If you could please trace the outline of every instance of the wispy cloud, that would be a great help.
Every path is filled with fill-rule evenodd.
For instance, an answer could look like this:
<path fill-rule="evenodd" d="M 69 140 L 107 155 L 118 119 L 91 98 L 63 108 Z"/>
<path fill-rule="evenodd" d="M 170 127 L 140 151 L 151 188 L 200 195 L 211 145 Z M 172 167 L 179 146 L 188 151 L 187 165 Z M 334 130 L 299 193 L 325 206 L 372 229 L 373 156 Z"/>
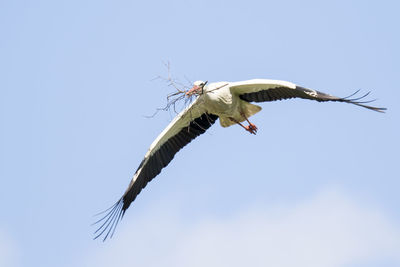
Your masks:
<path fill-rule="evenodd" d="M 306 267 L 319 266 L 331 267 L 383 262 L 400 265 L 400 227 L 392 221 L 380 210 L 355 200 L 338 190 L 325 190 L 299 203 L 266 208 L 264 207 L 254 208 L 241 212 L 230 218 L 211 218 L 197 224 L 187 224 L 173 211 L 152 210 L 149 215 L 137 222 L 126 222 L 124 227 L 117 232 L 117 237 L 92 254 L 87 263 L 88 266 L 193 266 L 232 266 L 302 266 Z"/>
<path fill-rule="evenodd" d="M 16 244 L 13 239 L 8 236 L 5 232 L 0 229 L 0 266 L 15 267 L 19 266 L 19 258 Z"/>

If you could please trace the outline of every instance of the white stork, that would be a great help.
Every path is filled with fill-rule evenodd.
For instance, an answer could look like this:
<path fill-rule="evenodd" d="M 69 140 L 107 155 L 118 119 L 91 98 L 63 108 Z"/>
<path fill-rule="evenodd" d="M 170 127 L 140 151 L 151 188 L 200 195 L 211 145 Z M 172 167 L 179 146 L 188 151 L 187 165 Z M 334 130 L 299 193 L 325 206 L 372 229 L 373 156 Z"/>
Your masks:
<path fill-rule="evenodd" d="M 105 216 L 95 223 L 102 223 L 95 233 L 95 239 L 104 234 L 103 241 L 112 236 L 119 221 L 144 187 L 168 165 L 178 151 L 213 125 L 218 118 L 222 127 L 238 124 L 251 134 L 256 134 L 257 128 L 248 118 L 260 111 L 261 107 L 250 102 L 264 102 L 295 98 L 314 100 L 321 102 L 332 101 L 349 103 L 379 112 L 384 112 L 385 108 L 381 108 L 365 105 L 372 101 L 359 101 L 369 94 L 368 93 L 360 97 L 351 99 L 358 91 L 348 97 L 342 98 L 298 86 L 292 83 L 284 81 L 263 79 L 255 79 L 238 82 L 218 82 L 207 85 L 207 82 L 199 81 L 194 82 L 193 86 L 190 90 L 182 92 L 187 97 L 195 97 L 194 101 L 174 118 L 172 122 L 167 126 L 151 145 L 135 173 L 128 187 L 123 195 L 114 205 L 104 212 Z M 248 125 L 242 125 L 246 121 Z"/>

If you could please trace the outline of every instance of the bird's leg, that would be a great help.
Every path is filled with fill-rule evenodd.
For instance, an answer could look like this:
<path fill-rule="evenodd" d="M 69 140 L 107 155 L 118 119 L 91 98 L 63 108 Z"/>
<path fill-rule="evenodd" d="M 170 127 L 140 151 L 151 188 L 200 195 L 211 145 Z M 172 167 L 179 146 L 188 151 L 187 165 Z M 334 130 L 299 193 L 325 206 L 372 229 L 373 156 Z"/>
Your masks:
<path fill-rule="evenodd" d="M 256 133 L 258 129 L 256 125 L 250 122 L 243 112 L 241 112 L 241 114 L 249 124 L 249 125 L 245 127 L 246 130 L 253 134 L 257 134 Z"/>
<path fill-rule="evenodd" d="M 245 129 L 245 130 L 250 132 L 250 133 L 255 135 L 257 131 L 257 127 L 253 124 L 251 124 L 247 126 L 245 126 L 240 122 L 235 119 L 230 117 L 229 119 L 234 122 L 236 123 Z"/>
<path fill-rule="evenodd" d="M 229 119 L 242 127 L 247 130 L 246 126 L 245 126 L 240 122 L 231 117 L 229 117 Z"/>

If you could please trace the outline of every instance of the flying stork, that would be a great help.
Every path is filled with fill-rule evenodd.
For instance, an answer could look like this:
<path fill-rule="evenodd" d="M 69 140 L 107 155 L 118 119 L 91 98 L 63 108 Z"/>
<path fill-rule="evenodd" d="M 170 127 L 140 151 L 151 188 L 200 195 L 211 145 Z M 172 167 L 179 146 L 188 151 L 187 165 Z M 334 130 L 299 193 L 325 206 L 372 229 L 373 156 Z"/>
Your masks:
<path fill-rule="evenodd" d="M 254 79 L 240 82 L 219 82 L 207 84 L 207 82 L 199 81 L 194 82 L 193 87 L 189 90 L 180 92 L 187 97 L 195 97 L 194 101 L 176 116 L 154 141 L 149 148 L 122 197 L 111 207 L 105 211 L 103 217 L 97 221 L 100 225 L 95 234 L 95 239 L 104 235 L 103 241 L 112 236 L 118 223 L 142 189 L 169 164 L 177 152 L 198 136 L 202 134 L 219 119 L 222 127 L 238 124 L 251 134 L 256 134 L 258 129 L 248 118 L 260 111 L 261 107 L 251 102 L 266 102 L 294 98 L 300 98 L 325 102 L 329 101 L 349 103 L 382 113 L 387 109 L 365 105 L 371 101 L 360 101 L 370 93 L 357 98 L 352 98 L 358 91 L 348 97 L 342 98 L 299 86 L 286 81 L 263 79 Z"/>

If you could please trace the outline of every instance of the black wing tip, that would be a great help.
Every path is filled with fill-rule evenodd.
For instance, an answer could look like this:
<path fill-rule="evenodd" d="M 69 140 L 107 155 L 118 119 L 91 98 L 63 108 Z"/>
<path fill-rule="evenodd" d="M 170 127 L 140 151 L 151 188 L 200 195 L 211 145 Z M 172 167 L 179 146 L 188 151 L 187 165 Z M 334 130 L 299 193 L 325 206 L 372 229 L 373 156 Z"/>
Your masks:
<path fill-rule="evenodd" d="M 365 104 L 373 102 L 377 100 L 378 99 L 368 100 L 363 100 L 372 92 L 370 91 L 369 91 L 361 96 L 353 98 L 351 98 L 361 91 L 359 88 L 357 91 L 356 91 L 352 94 L 346 97 L 342 98 L 340 98 L 340 101 L 353 104 L 359 106 L 378 112 L 383 113 L 387 110 L 387 108 L 371 106 Z"/>
<path fill-rule="evenodd" d="M 106 213 L 105 215 L 94 223 L 91 225 L 101 224 L 94 233 L 95 237 L 92 239 L 95 240 L 104 235 L 102 242 L 103 240 L 103 242 L 107 240 L 107 238 L 112 238 L 119 222 L 122 218 L 125 212 L 125 209 L 123 208 L 124 204 L 123 198 L 120 198 L 114 205 L 104 211 L 97 214 L 94 216 L 98 216 L 102 214 Z"/>
<path fill-rule="evenodd" d="M 368 100 L 364 100 L 366 97 L 370 95 L 371 91 L 369 91 L 360 96 L 355 97 L 360 91 L 361 93 L 361 89 L 356 90 L 355 92 L 346 97 L 337 97 L 317 91 L 309 89 L 304 87 L 298 86 L 296 86 L 296 89 L 302 90 L 306 92 L 310 91 L 316 93 L 321 97 L 320 99 L 316 98 L 315 100 L 320 101 L 337 101 L 342 102 L 349 103 L 369 109 L 377 112 L 384 113 L 387 109 L 387 108 L 371 106 L 365 104 L 370 103 L 375 101 L 378 99 Z"/>

